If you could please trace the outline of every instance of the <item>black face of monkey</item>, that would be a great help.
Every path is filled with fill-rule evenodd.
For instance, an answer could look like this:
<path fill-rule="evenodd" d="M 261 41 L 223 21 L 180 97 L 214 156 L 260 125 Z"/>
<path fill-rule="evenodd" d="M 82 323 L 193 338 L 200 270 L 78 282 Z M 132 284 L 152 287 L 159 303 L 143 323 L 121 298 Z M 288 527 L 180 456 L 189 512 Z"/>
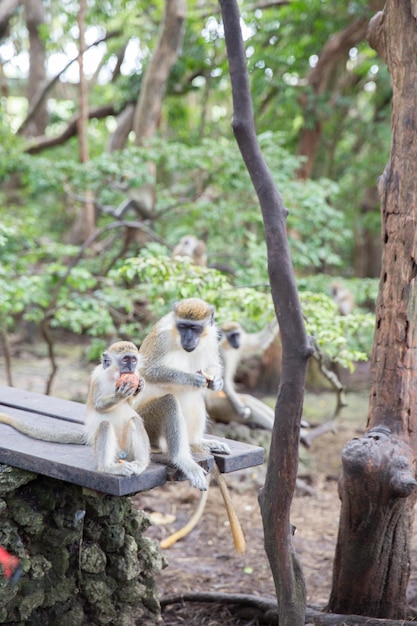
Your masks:
<path fill-rule="evenodd" d="M 202 334 L 204 325 L 196 321 L 181 320 L 183 321 L 177 322 L 176 327 L 180 335 L 180 339 L 182 348 L 187 352 L 191 352 L 196 349 L 199 343 L 201 335 Z"/>
<path fill-rule="evenodd" d="M 226 337 L 229 343 L 234 349 L 238 349 L 240 346 L 240 333 L 241 332 L 237 331 L 226 332 Z"/>
<path fill-rule="evenodd" d="M 130 353 L 128 353 L 118 358 L 119 370 L 119 374 L 126 373 L 133 373 L 135 372 L 138 361 L 137 355 Z"/>

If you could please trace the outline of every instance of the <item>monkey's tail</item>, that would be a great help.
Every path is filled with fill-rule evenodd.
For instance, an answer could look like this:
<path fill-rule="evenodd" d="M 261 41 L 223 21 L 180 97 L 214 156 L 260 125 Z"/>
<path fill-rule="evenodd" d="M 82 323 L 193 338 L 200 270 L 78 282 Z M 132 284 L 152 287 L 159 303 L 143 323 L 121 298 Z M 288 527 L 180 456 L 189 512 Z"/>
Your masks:
<path fill-rule="evenodd" d="M 242 529 L 238 518 L 234 508 L 228 488 L 223 476 L 219 470 L 217 464 L 214 462 L 213 471 L 213 475 L 218 483 L 225 505 L 231 529 L 235 548 L 238 554 L 243 554 L 246 548 L 246 544 Z"/>
<path fill-rule="evenodd" d="M 178 541 L 186 536 L 192 531 L 199 521 L 202 516 L 207 502 L 209 489 L 201 492 L 201 494 L 197 509 L 196 510 L 185 526 L 180 529 L 167 537 L 160 542 L 160 546 L 162 549 L 166 549 L 172 546 Z"/>
<path fill-rule="evenodd" d="M 16 430 L 34 439 L 50 442 L 57 443 L 82 444 L 86 444 L 86 437 L 84 433 L 67 431 L 66 432 L 50 430 L 35 426 L 31 424 L 27 424 L 5 413 L 0 413 L 0 423 L 6 424 L 12 427 Z"/>

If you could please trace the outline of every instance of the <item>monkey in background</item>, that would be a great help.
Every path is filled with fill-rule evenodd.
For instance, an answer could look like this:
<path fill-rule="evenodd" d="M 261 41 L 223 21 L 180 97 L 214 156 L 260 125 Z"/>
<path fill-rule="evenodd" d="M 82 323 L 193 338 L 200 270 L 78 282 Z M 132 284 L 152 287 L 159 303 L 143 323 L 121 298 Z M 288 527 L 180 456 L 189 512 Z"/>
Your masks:
<path fill-rule="evenodd" d="M 207 410 L 212 419 L 223 422 L 229 422 L 234 421 L 272 430 L 274 419 L 274 410 L 267 405 L 250 394 L 241 394 L 236 392 L 234 382 L 235 375 L 239 364 L 242 359 L 264 352 L 279 333 L 278 320 L 274 319 L 259 332 L 255 333 L 246 333 L 238 322 L 229 322 L 221 325 L 221 336 L 220 351 L 224 366 L 224 380 L 223 391 L 218 393 L 208 393 L 206 397 Z"/>
<path fill-rule="evenodd" d="M 183 256 L 190 257 L 195 265 L 203 267 L 207 267 L 207 262 L 206 245 L 204 241 L 199 239 L 193 235 L 187 235 L 183 237 L 175 247 L 170 258 L 185 257 Z"/>
<path fill-rule="evenodd" d="M 143 389 L 143 382 L 139 376 L 139 351 L 133 343 L 122 341 L 112 344 L 103 354 L 101 364 L 96 367 L 91 376 L 87 402 L 85 432 L 69 431 L 65 432 L 52 430 L 25 423 L 14 417 L 1 413 L 0 421 L 33 438 L 45 441 L 67 444 L 93 445 L 98 471 L 127 476 L 143 472 L 149 463 L 150 455 L 150 444 L 142 420 L 132 407 L 132 399 Z"/>
<path fill-rule="evenodd" d="M 191 449 L 228 454 L 230 451 L 227 445 L 218 441 L 204 438 L 207 416 L 204 397 L 206 389 L 219 390 L 223 387 L 222 370 L 219 352 L 217 329 L 214 322 L 214 308 L 202 299 L 190 298 L 175 303 L 172 310 L 154 325 L 142 344 L 139 353 L 142 359 L 141 372 L 145 382 L 144 390 L 138 395 L 134 403 L 135 408 L 142 417 L 152 445 L 162 448 L 171 463 L 185 474 L 192 485 L 201 490 L 207 490 L 205 470 L 192 458 Z"/>
<path fill-rule="evenodd" d="M 331 292 L 332 298 L 337 305 L 340 315 L 346 315 L 351 314 L 353 310 L 355 305 L 355 301 L 351 291 L 340 283 L 334 282 L 331 286 Z"/>

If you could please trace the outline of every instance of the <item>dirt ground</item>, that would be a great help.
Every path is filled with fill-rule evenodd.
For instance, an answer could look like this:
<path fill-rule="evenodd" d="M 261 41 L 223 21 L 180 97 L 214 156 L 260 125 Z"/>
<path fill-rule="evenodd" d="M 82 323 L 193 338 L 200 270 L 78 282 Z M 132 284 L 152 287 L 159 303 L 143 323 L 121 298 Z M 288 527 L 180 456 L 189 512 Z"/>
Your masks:
<path fill-rule="evenodd" d="M 234 549 L 226 514 L 217 485 L 212 481 L 204 517 L 190 535 L 165 551 L 168 565 L 157 577 L 161 598 L 187 592 L 217 592 L 251 594 L 274 597 L 274 586 L 263 544 L 262 522 L 257 500 L 258 492 L 264 482 L 266 464 L 225 475 L 246 540 L 246 553 L 239 556 Z M 368 399 L 366 389 L 358 393 L 347 393 L 348 406 L 343 409 L 333 429 L 315 439 L 309 449 L 300 446 L 299 476 L 302 482 L 301 488 L 297 488 L 293 502 L 291 520 L 296 529 L 294 540 L 306 582 L 308 604 L 321 609 L 326 605 L 331 590 L 332 566 L 337 536 L 340 506 L 337 491 L 337 481 L 340 474 L 342 448 L 346 442 L 364 431 Z M 153 522 L 147 535 L 159 541 L 184 525 L 195 510 L 200 494 L 184 482 L 171 484 L 135 496 L 136 505 L 148 512 Z M 163 626 L 227 626 L 256 624 L 256 621 L 237 621 L 225 606 L 186 604 L 170 604 L 163 612 Z M 82 348 L 60 347 L 58 358 L 59 368 L 52 395 L 84 402 L 87 390 L 85 374 L 93 368 L 84 361 Z M 44 392 L 50 365 L 40 346 L 18 349 L 13 363 L 14 385 L 33 391 Z M 336 398 L 330 393 L 318 394 L 307 393 L 305 401 L 305 419 L 313 425 L 323 423 L 331 417 Z M 267 452 L 269 444 L 269 432 L 216 425 L 212 429 L 213 433 L 263 445 Z M 6 384 L 4 359 L 0 358 L 0 384 Z"/>

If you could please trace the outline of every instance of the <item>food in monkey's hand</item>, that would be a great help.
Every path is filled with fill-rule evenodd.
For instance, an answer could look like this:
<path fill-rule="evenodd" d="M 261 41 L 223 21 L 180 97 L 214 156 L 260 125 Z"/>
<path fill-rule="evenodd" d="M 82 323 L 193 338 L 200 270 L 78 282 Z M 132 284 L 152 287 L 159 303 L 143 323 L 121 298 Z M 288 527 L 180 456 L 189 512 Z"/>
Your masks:
<path fill-rule="evenodd" d="M 134 373 L 122 373 L 116 382 L 116 389 L 120 389 L 121 385 L 129 385 L 129 387 L 134 388 L 135 393 L 138 393 L 142 387 L 140 378 Z"/>
<path fill-rule="evenodd" d="M 205 372 L 201 369 L 197 371 L 206 378 L 207 384 L 208 386 L 209 382 L 213 381 L 215 377 L 214 376 L 209 374 Z"/>

